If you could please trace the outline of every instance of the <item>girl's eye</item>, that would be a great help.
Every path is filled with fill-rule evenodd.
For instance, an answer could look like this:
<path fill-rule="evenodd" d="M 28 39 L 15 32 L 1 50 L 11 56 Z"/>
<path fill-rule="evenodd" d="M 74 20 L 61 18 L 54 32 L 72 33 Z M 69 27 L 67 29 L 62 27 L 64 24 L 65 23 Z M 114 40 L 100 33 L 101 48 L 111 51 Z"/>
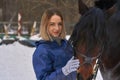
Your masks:
<path fill-rule="evenodd" d="M 61 26 L 64 24 L 60 23 L 57 25 Z"/>
<path fill-rule="evenodd" d="M 54 23 L 50 23 L 50 26 L 54 26 Z"/>

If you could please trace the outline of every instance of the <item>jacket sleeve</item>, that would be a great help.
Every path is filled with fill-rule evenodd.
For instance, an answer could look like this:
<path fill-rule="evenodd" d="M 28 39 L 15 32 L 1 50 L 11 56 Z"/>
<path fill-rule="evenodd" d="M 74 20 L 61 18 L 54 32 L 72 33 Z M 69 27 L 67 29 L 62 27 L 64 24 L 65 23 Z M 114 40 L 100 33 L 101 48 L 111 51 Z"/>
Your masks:
<path fill-rule="evenodd" d="M 37 79 L 38 80 L 63 80 L 64 79 L 65 80 L 66 77 L 63 73 L 61 69 L 55 70 L 53 68 L 53 62 L 49 56 L 48 52 L 47 52 L 46 48 L 43 48 L 39 46 L 35 51 L 33 55 L 33 66 Z"/>

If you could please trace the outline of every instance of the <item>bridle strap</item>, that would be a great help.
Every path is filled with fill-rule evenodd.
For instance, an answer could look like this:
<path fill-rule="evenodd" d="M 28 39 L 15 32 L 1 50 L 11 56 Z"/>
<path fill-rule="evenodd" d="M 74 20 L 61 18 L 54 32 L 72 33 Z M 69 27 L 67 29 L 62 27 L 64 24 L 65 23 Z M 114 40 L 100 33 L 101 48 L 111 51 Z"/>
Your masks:
<path fill-rule="evenodd" d="M 75 53 L 73 54 L 76 56 L 78 52 L 80 56 L 84 58 L 85 58 L 85 60 L 81 65 L 87 64 L 85 63 L 91 64 L 93 60 L 98 59 L 100 58 L 103 52 L 104 46 L 104 44 L 100 50 L 98 55 L 94 57 L 89 57 L 85 55 L 80 52 L 75 48 L 73 47 Z"/>

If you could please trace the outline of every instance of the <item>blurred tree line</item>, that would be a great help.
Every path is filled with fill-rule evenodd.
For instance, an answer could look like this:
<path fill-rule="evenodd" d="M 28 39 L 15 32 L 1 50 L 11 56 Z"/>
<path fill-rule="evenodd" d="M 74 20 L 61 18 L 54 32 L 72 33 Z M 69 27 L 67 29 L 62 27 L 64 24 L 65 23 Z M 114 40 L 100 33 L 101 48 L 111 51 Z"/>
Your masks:
<path fill-rule="evenodd" d="M 12 24 L 10 25 L 14 27 L 16 26 L 17 28 L 18 13 L 21 13 L 22 17 L 22 25 L 27 28 L 30 33 L 30 31 L 34 21 L 37 21 L 37 27 L 39 28 L 41 17 L 44 11 L 48 8 L 52 7 L 56 7 L 60 8 L 60 9 L 64 16 L 65 22 L 67 33 L 67 34 L 71 34 L 72 30 L 73 30 L 74 26 L 79 19 L 80 18 L 80 14 L 78 12 L 78 0 L 0 0 L 0 32 L 1 32 L 5 31 L 3 29 L 3 24 Z M 93 0 L 84 0 L 82 1 L 86 3 L 84 4 L 87 4 L 87 6 L 93 6 Z"/>

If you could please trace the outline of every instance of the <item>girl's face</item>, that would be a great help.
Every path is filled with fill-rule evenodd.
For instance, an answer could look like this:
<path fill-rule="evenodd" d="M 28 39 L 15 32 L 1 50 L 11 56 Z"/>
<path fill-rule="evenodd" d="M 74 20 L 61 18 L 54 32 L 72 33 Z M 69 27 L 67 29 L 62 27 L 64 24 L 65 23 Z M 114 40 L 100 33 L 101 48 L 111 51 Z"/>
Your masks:
<path fill-rule="evenodd" d="M 56 15 L 53 15 L 50 19 L 49 23 L 48 24 L 48 34 L 49 32 L 50 36 L 55 37 L 59 37 L 61 33 L 63 25 L 62 21 L 60 16 Z"/>

